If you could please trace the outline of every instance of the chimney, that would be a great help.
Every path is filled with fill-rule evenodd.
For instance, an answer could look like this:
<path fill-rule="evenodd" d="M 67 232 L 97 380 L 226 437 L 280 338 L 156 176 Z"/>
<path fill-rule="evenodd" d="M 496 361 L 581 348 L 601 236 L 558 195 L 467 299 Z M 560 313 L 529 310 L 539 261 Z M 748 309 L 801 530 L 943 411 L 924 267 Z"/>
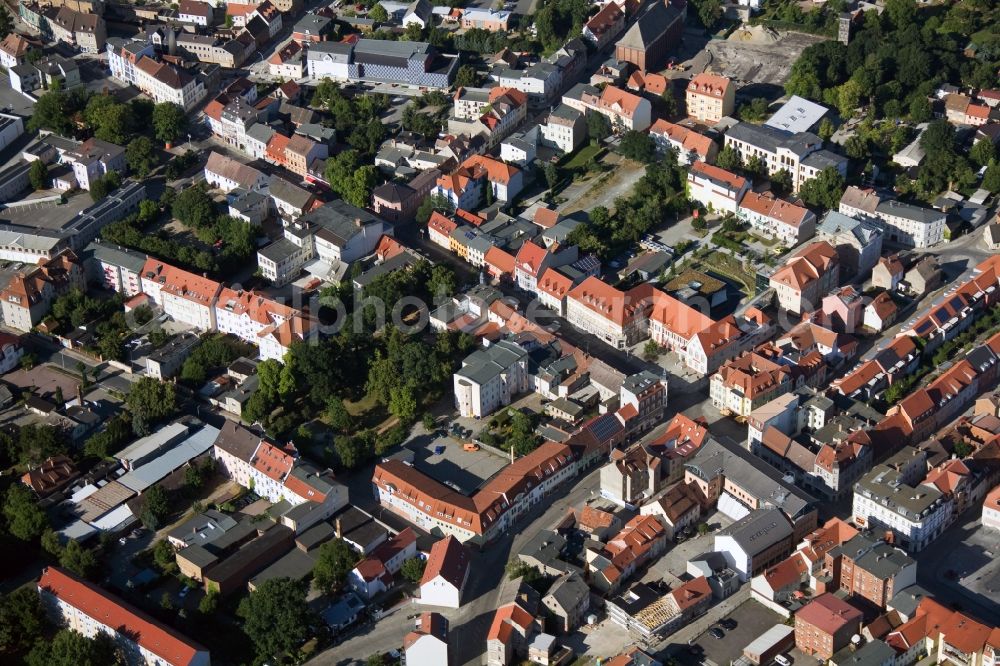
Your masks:
<path fill-rule="evenodd" d="M 354 223 L 355 221 L 355 226 L 360 229 L 363 225 L 362 220 L 359 218 L 355 218 Z"/>
<path fill-rule="evenodd" d="M 342 528 L 341 519 L 337 518 L 335 521 L 335 532 L 338 539 L 342 539 Z"/>

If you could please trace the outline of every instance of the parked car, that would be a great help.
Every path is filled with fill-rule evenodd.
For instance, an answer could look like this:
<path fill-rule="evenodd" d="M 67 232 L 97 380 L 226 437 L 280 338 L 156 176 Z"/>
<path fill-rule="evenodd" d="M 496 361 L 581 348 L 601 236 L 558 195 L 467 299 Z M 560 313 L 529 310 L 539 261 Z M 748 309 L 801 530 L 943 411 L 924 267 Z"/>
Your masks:
<path fill-rule="evenodd" d="M 720 639 L 724 638 L 725 634 L 722 630 L 716 627 L 714 627 L 709 630 L 709 634 L 716 639 Z"/>
<path fill-rule="evenodd" d="M 781 654 L 775 656 L 774 661 L 781 666 L 791 666 L 791 662 L 788 658 Z"/>

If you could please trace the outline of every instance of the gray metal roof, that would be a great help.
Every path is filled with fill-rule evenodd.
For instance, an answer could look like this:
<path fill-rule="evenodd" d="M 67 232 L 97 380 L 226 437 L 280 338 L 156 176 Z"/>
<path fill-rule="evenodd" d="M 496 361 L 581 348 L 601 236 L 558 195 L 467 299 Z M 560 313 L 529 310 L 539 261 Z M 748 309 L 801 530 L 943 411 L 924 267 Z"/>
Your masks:
<path fill-rule="evenodd" d="M 506 370 L 513 364 L 527 358 L 528 354 L 525 350 L 506 340 L 502 340 L 485 349 L 475 351 L 463 360 L 463 366 L 455 374 L 481 385 L 488 382 Z"/>
<path fill-rule="evenodd" d="M 781 510 L 774 508 L 766 508 L 753 511 L 743 518 L 717 533 L 717 538 L 723 536 L 729 536 L 740 546 L 743 551 L 752 556 L 762 552 L 783 541 L 789 539 L 793 536 L 793 528 L 791 523 Z"/>
<path fill-rule="evenodd" d="M 855 486 L 855 492 L 912 521 L 918 521 L 934 508 L 943 498 L 942 492 L 931 486 L 923 485 L 913 488 L 902 482 L 900 472 L 883 464 L 875 467 L 860 479 Z"/>
<path fill-rule="evenodd" d="M 857 567 L 883 580 L 891 578 L 907 567 L 914 565 L 915 561 L 904 552 L 881 540 L 877 540 L 865 534 L 859 534 L 834 550 L 852 559 Z"/>
<path fill-rule="evenodd" d="M 120 482 L 125 486 L 139 493 L 164 478 L 172 472 L 196 457 L 211 449 L 219 433 L 219 429 L 212 426 L 207 425 L 183 442 L 152 461 L 121 477 Z"/>
<path fill-rule="evenodd" d="M 147 258 L 146 254 L 126 248 L 118 247 L 96 240 L 86 246 L 83 253 L 84 260 L 93 259 L 125 268 L 137 274 L 141 272 Z"/>
<path fill-rule="evenodd" d="M 744 142 L 772 153 L 776 153 L 780 147 L 795 154 L 801 159 L 809 153 L 818 149 L 822 146 L 822 141 L 819 136 L 809 132 L 803 132 L 793 133 L 762 125 L 740 122 L 727 131 L 726 136 L 738 141 Z"/>
<path fill-rule="evenodd" d="M 264 247 L 258 250 L 258 254 L 269 260 L 279 263 L 291 256 L 301 251 L 301 248 L 291 241 L 283 237 Z"/>
<path fill-rule="evenodd" d="M 830 661 L 835 666 L 882 666 L 888 663 L 894 663 L 896 656 L 895 650 L 883 641 L 879 639 L 873 639 L 857 649 L 852 645 L 846 647 L 834 654 Z"/>
<path fill-rule="evenodd" d="M 381 222 L 381 220 L 368 211 L 351 205 L 342 200 L 337 199 L 311 211 L 302 218 L 303 223 L 318 226 L 326 235 L 329 240 L 343 247 L 367 225 Z"/>
<path fill-rule="evenodd" d="M 304 209 L 314 197 L 312 193 L 278 175 L 272 175 L 269 181 L 268 190 L 271 197 L 278 200 L 300 209 Z"/>
<path fill-rule="evenodd" d="M 182 541 L 189 546 L 196 545 L 202 545 L 210 543 L 224 535 L 227 531 L 235 527 L 238 523 L 233 518 L 213 509 L 209 509 L 190 518 L 169 532 L 168 537 Z"/>
<path fill-rule="evenodd" d="M 178 442 L 188 431 L 188 425 L 180 422 L 173 422 L 146 436 L 137 440 L 119 452 L 114 456 L 121 461 L 131 461 L 143 458 L 158 451 L 166 449 Z"/>
<path fill-rule="evenodd" d="M 947 215 L 943 212 L 921 207 L 895 200 L 883 200 L 876 206 L 876 213 L 882 215 L 888 215 L 907 219 L 925 224 L 929 224 L 943 220 Z"/>
<path fill-rule="evenodd" d="M 589 595 L 589 588 L 578 572 L 571 572 L 563 575 L 557 579 L 547 593 L 546 598 L 550 597 L 563 609 L 572 609 L 578 606 L 581 601 Z"/>
<path fill-rule="evenodd" d="M 710 438 L 699 450 L 691 461 L 685 467 L 703 479 L 712 479 L 721 474 L 752 495 L 764 505 L 770 505 L 782 509 L 790 518 L 794 519 L 810 510 L 817 500 L 796 486 L 784 481 L 780 472 L 744 449 Z"/>

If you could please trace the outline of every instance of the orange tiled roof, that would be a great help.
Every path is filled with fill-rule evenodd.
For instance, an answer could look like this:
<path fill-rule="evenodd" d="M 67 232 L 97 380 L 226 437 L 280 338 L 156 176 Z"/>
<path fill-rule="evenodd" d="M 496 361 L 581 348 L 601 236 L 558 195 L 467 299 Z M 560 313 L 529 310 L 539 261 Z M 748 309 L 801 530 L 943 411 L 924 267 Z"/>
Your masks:
<path fill-rule="evenodd" d="M 635 318 L 644 315 L 652 306 L 654 293 L 662 293 L 647 283 L 638 286 L 625 293 L 607 284 L 596 277 L 589 277 L 569 292 L 568 297 L 621 326 Z"/>
<path fill-rule="evenodd" d="M 688 92 L 719 98 L 724 96 L 731 82 L 729 78 L 709 73 L 702 73 L 693 77 L 689 83 L 687 89 Z"/>
<path fill-rule="evenodd" d="M 560 300 L 567 295 L 572 288 L 572 280 L 553 268 L 548 268 L 538 277 L 537 284 L 537 290 L 548 295 Z"/>
<path fill-rule="evenodd" d="M 490 247 L 484 256 L 485 263 L 496 268 L 499 273 L 506 275 L 512 275 L 515 267 L 515 257 L 499 247 L 494 245 Z"/>
<path fill-rule="evenodd" d="M 784 266 L 773 274 L 770 280 L 791 286 L 799 291 L 803 290 L 811 283 L 819 279 L 837 265 L 838 257 L 835 249 L 824 240 L 810 244 L 801 250 Z"/>
<path fill-rule="evenodd" d="M 195 663 L 198 653 L 206 650 L 185 637 L 112 596 L 96 585 L 83 581 L 56 567 L 49 567 L 44 570 L 38 583 L 39 587 L 98 622 L 128 636 L 139 645 L 168 663 L 180 666 Z"/>

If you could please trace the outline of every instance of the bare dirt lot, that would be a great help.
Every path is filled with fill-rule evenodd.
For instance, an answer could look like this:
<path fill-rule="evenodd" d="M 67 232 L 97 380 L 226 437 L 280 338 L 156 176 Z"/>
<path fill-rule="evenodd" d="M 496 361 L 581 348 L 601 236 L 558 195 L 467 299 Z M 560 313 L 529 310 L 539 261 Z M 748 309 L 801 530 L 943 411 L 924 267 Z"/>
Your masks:
<path fill-rule="evenodd" d="M 798 33 L 779 33 L 776 39 L 756 34 L 746 42 L 741 38 L 749 36 L 743 31 L 737 30 L 728 40 L 712 40 L 704 47 L 708 62 L 704 62 L 705 56 L 696 56 L 695 62 L 714 72 L 736 80 L 743 85 L 752 84 L 783 85 L 789 77 L 792 65 L 806 47 L 825 40 L 821 37 Z"/>

